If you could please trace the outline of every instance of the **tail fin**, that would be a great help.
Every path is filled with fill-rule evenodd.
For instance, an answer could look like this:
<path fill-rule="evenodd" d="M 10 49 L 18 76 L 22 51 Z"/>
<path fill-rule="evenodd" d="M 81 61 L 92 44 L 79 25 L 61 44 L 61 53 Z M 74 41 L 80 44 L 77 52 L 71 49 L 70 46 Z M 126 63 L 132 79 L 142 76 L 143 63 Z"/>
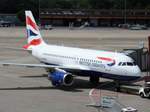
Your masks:
<path fill-rule="evenodd" d="M 30 11 L 25 11 L 26 21 L 27 36 L 28 41 L 27 39 L 28 44 L 23 47 L 26 49 L 31 46 L 34 46 L 39 45 L 43 43 L 43 39 L 42 38 L 38 27 L 33 16 L 32 12 Z"/>

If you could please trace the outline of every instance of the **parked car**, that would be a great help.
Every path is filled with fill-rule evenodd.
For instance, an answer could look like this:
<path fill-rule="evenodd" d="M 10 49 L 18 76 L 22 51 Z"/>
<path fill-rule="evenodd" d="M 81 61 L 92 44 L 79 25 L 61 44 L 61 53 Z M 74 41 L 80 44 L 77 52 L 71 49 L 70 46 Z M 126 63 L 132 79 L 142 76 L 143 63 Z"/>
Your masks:
<path fill-rule="evenodd" d="M 45 25 L 40 27 L 42 28 L 40 29 L 48 30 L 52 30 L 53 29 L 52 25 Z"/>
<path fill-rule="evenodd" d="M 128 29 L 130 26 L 130 24 L 119 24 L 118 27 L 121 28 Z"/>
<path fill-rule="evenodd" d="M 147 30 L 148 29 L 146 25 L 143 25 L 138 24 L 134 25 L 131 25 L 129 29 L 134 30 Z"/>
<path fill-rule="evenodd" d="M 7 27 L 14 26 L 14 23 L 13 23 L 9 21 L 7 21 L 1 20 L 0 23 L 0 27 Z"/>

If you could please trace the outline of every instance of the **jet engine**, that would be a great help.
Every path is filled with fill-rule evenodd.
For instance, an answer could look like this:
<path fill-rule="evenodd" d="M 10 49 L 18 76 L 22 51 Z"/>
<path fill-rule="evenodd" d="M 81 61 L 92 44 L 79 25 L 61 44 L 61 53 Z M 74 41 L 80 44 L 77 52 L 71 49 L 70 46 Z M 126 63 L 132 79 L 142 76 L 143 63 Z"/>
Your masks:
<path fill-rule="evenodd" d="M 58 69 L 53 72 L 48 74 L 48 78 L 51 80 L 52 84 L 52 85 L 57 86 L 61 86 L 62 85 L 67 86 L 71 86 L 73 83 L 74 78 L 73 77 L 71 74 L 67 73 L 63 70 L 59 69 Z"/>

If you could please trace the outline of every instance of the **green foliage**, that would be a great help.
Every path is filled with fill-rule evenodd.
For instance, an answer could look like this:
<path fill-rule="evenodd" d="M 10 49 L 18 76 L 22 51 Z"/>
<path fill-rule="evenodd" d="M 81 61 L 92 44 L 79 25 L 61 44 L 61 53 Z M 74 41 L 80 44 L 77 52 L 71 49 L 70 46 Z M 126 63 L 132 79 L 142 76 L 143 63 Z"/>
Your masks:
<path fill-rule="evenodd" d="M 38 18 L 39 7 L 42 9 L 124 9 L 125 7 L 125 1 L 126 3 L 126 8 L 129 9 L 150 9 L 150 0 L 0 0 L 0 13 L 16 13 L 21 20 L 23 19 L 24 15 L 24 10 L 32 10 Z"/>
<path fill-rule="evenodd" d="M 19 10 L 21 11 L 17 12 L 17 16 L 21 22 L 24 22 L 22 24 L 26 23 L 25 22 L 25 17 L 24 10 Z"/>
<path fill-rule="evenodd" d="M 126 5 L 127 9 L 149 9 L 150 5 L 150 0 L 5 0 L 0 0 L 0 13 L 14 13 L 18 12 L 23 9 L 28 9 L 36 11 L 37 14 L 39 6 L 40 6 L 40 8 L 55 8 L 72 9 L 90 8 L 93 9 L 123 9 L 125 5 L 124 6 L 125 2 L 126 1 Z"/>

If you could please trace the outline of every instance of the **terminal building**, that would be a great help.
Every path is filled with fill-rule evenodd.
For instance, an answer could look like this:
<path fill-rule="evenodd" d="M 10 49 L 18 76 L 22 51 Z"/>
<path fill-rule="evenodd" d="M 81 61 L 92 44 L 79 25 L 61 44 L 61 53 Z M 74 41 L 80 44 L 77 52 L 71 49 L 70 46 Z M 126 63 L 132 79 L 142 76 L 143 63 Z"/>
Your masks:
<path fill-rule="evenodd" d="M 126 24 L 124 23 L 133 24 L 140 24 L 150 26 L 150 10 L 128 10 L 130 9 L 124 10 L 107 10 L 101 9 L 97 10 L 93 9 L 41 9 L 40 11 L 40 15 L 41 25 L 46 25 L 50 24 L 56 26 L 69 26 L 70 22 L 74 23 L 74 26 L 79 26 L 85 22 L 87 22 L 91 25 L 89 26 L 117 26 L 120 24 Z"/>

